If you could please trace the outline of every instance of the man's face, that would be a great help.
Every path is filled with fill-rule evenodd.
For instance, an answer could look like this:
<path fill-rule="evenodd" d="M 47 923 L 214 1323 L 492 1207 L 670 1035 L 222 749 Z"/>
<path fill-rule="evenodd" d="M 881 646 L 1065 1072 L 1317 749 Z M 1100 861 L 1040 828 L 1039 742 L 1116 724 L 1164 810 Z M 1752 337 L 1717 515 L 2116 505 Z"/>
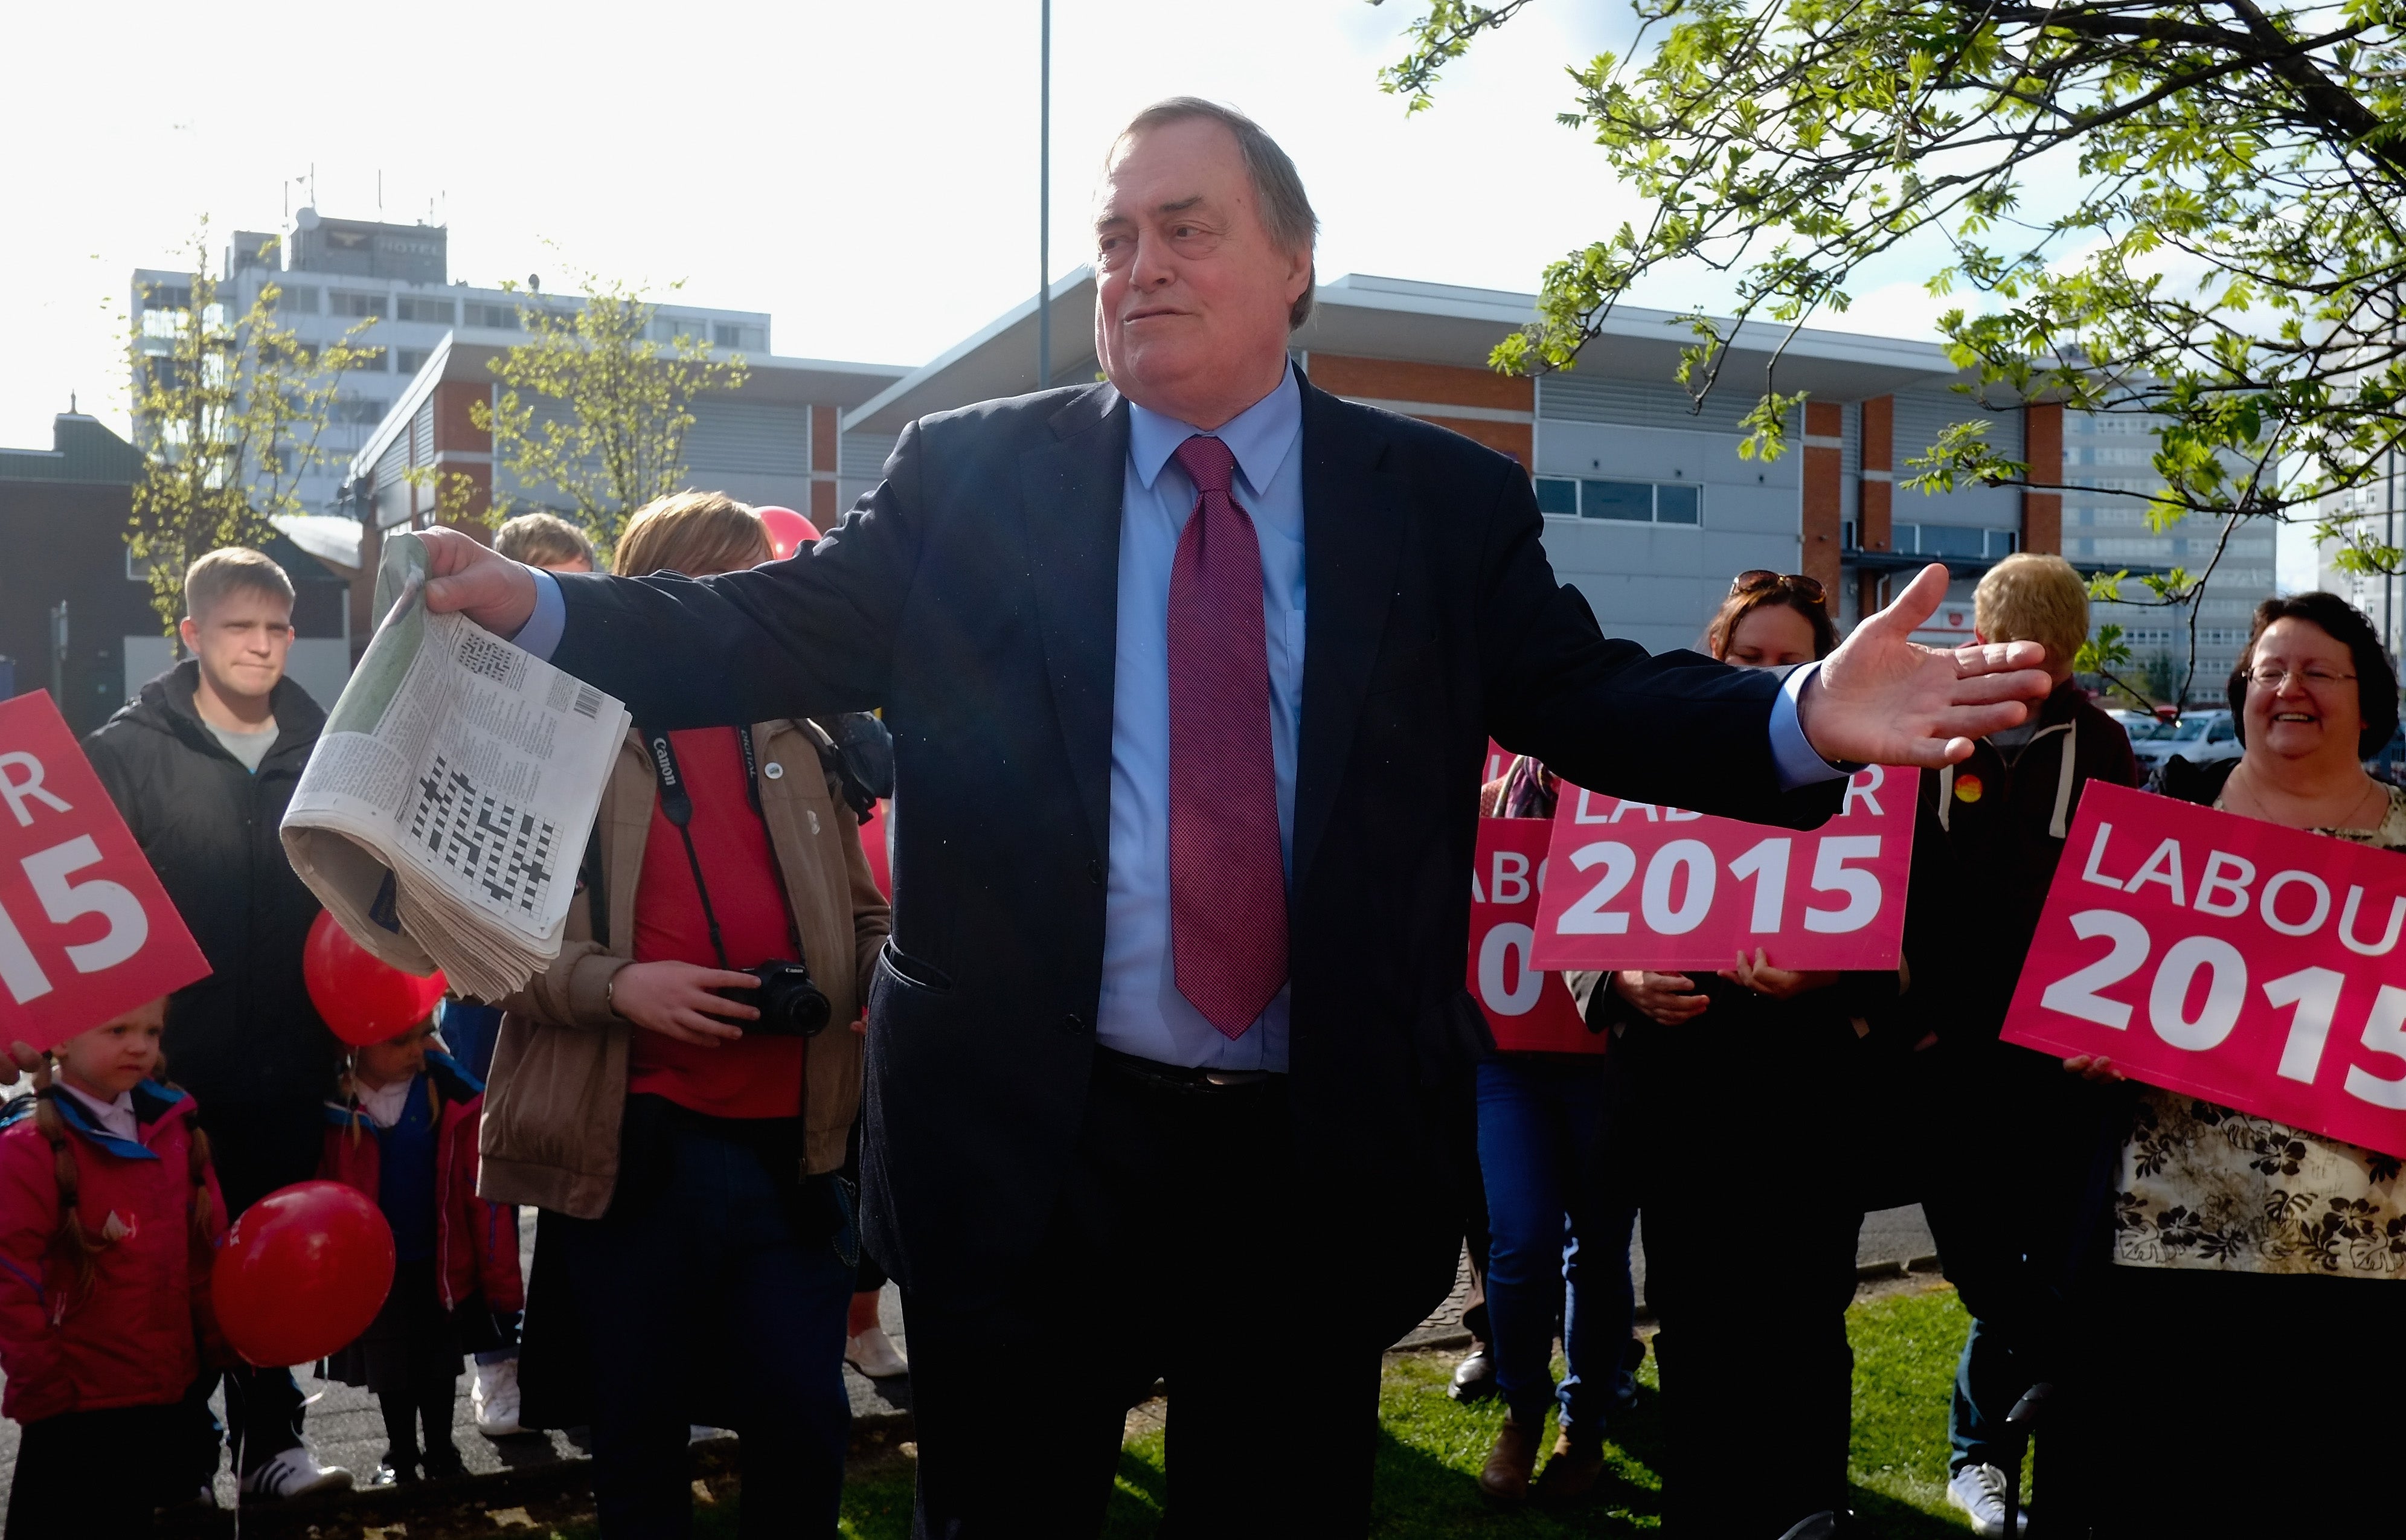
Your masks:
<path fill-rule="evenodd" d="M 178 634 L 219 696 L 257 699 L 267 696 L 283 676 L 292 639 L 290 602 L 276 595 L 249 587 L 239 587 L 219 597 L 202 615 L 181 620 Z"/>
<path fill-rule="evenodd" d="M 1223 123 L 1196 118 L 1146 130 L 1123 143 L 1106 177 L 1097 215 L 1097 349 L 1108 377 L 1130 400 L 1199 426 L 1215 427 L 1271 389 L 1283 363 L 1291 307 L 1309 282 L 1310 253 L 1281 250 L 1265 227 L 1238 140 Z"/>

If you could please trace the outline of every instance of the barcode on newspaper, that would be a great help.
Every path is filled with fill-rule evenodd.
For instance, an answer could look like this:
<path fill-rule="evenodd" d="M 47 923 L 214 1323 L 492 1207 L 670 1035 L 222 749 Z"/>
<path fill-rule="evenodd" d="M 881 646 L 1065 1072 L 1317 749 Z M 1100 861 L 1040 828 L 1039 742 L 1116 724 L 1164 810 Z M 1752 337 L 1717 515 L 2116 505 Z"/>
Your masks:
<path fill-rule="evenodd" d="M 462 627 L 460 631 L 456 657 L 460 664 L 470 671 L 486 676 L 512 689 L 519 687 L 524 669 L 525 657 L 502 642 L 472 627 Z"/>
<path fill-rule="evenodd" d="M 597 718 L 602 698 L 601 691 L 588 685 L 579 685 L 573 707 L 577 713 L 588 718 Z"/>
<path fill-rule="evenodd" d="M 534 914 L 551 882 L 558 834 L 555 826 L 508 805 L 478 788 L 465 773 L 450 765 L 446 756 L 438 755 L 418 784 L 408 820 L 409 837 L 443 864 L 481 888 L 493 902 Z"/>

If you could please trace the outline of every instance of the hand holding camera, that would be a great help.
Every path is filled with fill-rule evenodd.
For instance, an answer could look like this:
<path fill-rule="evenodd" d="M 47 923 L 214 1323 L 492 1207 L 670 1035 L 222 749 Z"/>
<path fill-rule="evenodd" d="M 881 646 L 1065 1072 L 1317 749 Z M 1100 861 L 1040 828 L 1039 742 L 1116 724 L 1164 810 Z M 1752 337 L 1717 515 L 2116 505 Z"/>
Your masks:
<path fill-rule="evenodd" d="M 616 1013 L 636 1025 L 683 1042 L 714 1047 L 743 1037 L 743 1024 L 757 1021 L 761 1012 L 750 1002 L 731 997 L 724 991 L 757 989 L 758 981 L 750 973 L 667 960 L 630 964 L 612 976 L 609 1003 Z"/>

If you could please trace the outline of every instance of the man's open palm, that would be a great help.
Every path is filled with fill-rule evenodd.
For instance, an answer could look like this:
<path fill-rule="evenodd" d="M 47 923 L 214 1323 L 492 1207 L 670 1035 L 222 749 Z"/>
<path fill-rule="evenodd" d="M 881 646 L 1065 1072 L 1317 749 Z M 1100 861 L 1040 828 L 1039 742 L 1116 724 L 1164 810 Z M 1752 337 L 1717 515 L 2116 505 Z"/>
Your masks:
<path fill-rule="evenodd" d="M 1944 597 L 1948 579 L 1944 566 L 1928 565 L 1887 608 L 1863 620 L 1826 660 L 1800 700 L 1800 722 L 1814 749 L 1829 759 L 1935 768 L 1959 761 L 1971 754 L 1973 739 L 2021 724 L 2031 709 L 2023 702 L 2042 700 L 2052 688 L 2042 646 L 2028 642 L 1936 649 L 1912 643 L 1909 634 L 1927 621 Z"/>

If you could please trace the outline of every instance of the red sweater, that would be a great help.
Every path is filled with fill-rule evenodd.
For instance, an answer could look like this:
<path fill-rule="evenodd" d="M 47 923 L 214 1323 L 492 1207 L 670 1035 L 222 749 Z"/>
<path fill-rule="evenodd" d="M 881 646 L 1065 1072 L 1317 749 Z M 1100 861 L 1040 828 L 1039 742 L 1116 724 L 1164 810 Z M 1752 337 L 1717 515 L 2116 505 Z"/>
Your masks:
<path fill-rule="evenodd" d="M 752 808 L 737 728 L 706 728 L 669 734 L 694 806 L 689 830 L 731 968 L 743 968 L 794 955 L 785 894 L 762 819 Z M 639 1027 L 630 1037 L 629 1091 L 662 1096 L 694 1111 L 725 1118 L 797 1117 L 801 1109 L 805 1049 L 799 1038 L 756 1035 L 714 1047 L 687 1044 Z M 707 967 L 718 966 L 683 839 L 656 801 L 636 892 L 631 952 L 635 961 L 677 960 Z"/>

